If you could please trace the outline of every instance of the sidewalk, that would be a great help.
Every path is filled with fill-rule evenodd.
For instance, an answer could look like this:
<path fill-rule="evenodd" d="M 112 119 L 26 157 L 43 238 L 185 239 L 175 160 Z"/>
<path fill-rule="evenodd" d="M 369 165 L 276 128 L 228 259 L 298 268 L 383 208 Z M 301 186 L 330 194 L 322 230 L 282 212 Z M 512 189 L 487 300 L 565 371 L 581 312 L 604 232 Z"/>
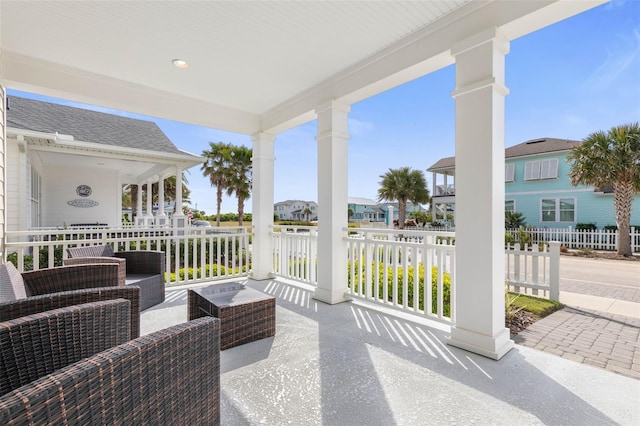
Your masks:
<path fill-rule="evenodd" d="M 619 315 L 637 319 L 640 319 L 640 303 L 630 301 L 611 298 L 564 291 L 560 291 L 559 301 L 568 306 L 607 313 L 614 315 Z"/>
<path fill-rule="evenodd" d="M 544 318 L 528 327 L 513 338 L 516 343 L 554 354 L 581 363 L 594 366 L 629 377 L 640 379 L 640 303 L 576 293 L 560 291 L 560 301 L 567 307 Z"/>

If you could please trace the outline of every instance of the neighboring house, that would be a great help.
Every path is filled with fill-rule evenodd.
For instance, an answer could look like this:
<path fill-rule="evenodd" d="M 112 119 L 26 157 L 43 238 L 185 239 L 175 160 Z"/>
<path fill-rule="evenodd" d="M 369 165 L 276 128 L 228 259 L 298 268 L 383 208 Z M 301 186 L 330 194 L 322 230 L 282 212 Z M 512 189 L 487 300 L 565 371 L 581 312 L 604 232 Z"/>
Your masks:
<path fill-rule="evenodd" d="M 12 96 L 8 99 L 6 115 L 6 186 L 7 230 L 15 231 L 46 227 L 98 224 L 116 227 L 122 224 L 122 188 L 126 185 L 140 185 L 137 215 L 139 224 L 168 224 L 168 214 L 159 208 L 154 217 L 151 201 L 143 207 L 142 193 L 149 190 L 151 184 L 172 176 L 182 176 L 182 171 L 202 163 L 204 158 L 179 150 L 153 122 Z M 177 199 L 181 201 L 181 183 Z M 165 194 L 155 194 L 161 200 Z"/>
<path fill-rule="evenodd" d="M 599 228 L 609 225 L 615 225 L 615 211 L 613 203 L 613 194 L 610 190 L 591 187 L 583 185 L 573 186 L 569 179 L 570 164 L 566 160 L 567 155 L 580 141 L 545 138 L 528 141 L 505 149 L 505 210 L 513 211 L 522 213 L 527 224 L 534 227 L 557 228 L 575 227 L 579 223 L 593 223 Z M 455 204 L 455 193 L 451 178 L 455 176 L 455 157 L 447 157 L 438 161 L 427 170 L 433 172 L 433 205 L 446 205 L 451 206 Z M 631 219 L 631 225 L 640 224 L 640 195 L 635 195 Z"/>
<path fill-rule="evenodd" d="M 392 220 L 395 221 L 399 220 L 399 213 L 398 202 L 387 202 L 378 204 L 377 207 L 383 211 L 385 215 L 385 222 L 388 226 L 389 222 L 388 218 L 389 206 L 393 207 L 393 216 Z M 428 212 L 425 208 L 419 204 L 414 204 L 408 200 L 406 210 L 406 214 L 404 220 L 410 219 L 410 214 L 414 212 Z"/>
<path fill-rule="evenodd" d="M 358 197 L 348 197 L 348 207 L 352 212 L 348 219 L 353 222 L 381 222 L 385 221 L 385 211 L 381 209 L 376 201 L 370 199 Z"/>
<path fill-rule="evenodd" d="M 280 202 L 274 204 L 274 212 L 276 213 L 279 220 L 292 220 L 296 221 L 317 220 L 317 203 L 313 201 L 291 200 L 288 200 Z M 307 215 L 306 209 L 311 211 L 311 215 Z"/>

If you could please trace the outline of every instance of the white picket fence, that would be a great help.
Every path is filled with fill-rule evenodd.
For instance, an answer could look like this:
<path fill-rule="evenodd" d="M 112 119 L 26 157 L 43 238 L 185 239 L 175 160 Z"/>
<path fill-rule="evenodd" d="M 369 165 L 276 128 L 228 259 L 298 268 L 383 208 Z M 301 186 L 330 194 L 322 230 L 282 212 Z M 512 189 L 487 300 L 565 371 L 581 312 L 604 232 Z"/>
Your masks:
<path fill-rule="evenodd" d="M 569 249 L 586 249 L 608 251 L 613 251 L 617 250 L 618 231 L 606 229 L 588 230 L 578 230 L 570 228 L 526 228 L 524 231 L 531 237 L 531 243 L 537 244 L 552 241 L 557 241 Z M 632 227 L 630 231 L 631 245 L 632 252 L 640 252 L 640 229 Z M 523 231 L 517 229 L 509 229 L 505 231 L 514 236 Z"/>
<path fill-rule="evenodd" d="M 547 244 L 533 244 L 529 246 L 517 244 L 507 246 L 505 252 L 505 279 L 510 291 L 559 301 L 559 268 L 560 242 L 551 242 Z"/>

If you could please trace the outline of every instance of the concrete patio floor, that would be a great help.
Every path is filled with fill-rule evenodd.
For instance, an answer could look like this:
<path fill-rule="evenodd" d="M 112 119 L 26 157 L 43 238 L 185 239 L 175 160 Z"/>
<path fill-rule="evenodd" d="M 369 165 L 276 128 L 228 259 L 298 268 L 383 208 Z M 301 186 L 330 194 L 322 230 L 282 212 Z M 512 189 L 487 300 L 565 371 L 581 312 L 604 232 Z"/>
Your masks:
<path fill-rule="evenodd" d="M 446 345 L 448 327 L 355 302 L 348 302 L 332 306 L 312 300 L 313 288 L 279 279 L 267 281 L 237 280 L 277 298 L 277 336 L 222 351 L 221 356 L 221 415 L 223 425 L 435 425 L 468 424 L 517 425 L 538 424 L 575 425 L 640 424 L 640 381 L 519 345 L 498 362 Z M 142 335 L 187 320 L 186 288 L 168 289 L 166 302 L 142 313 Z"/>

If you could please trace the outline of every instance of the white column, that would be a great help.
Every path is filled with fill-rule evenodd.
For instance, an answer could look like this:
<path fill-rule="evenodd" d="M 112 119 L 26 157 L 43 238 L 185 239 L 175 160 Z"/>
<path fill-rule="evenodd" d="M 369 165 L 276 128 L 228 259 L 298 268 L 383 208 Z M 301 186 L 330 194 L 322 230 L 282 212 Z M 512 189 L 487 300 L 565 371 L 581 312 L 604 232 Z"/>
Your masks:
<path fill-rule="evenodd" d="M 252 168 L 253 172 L 252 189 L 252 224 L 253 228 L 252 253 L 252 268 L 251 275 L 253 279 L 260 280 L 268 279 L 273 277 L 273 244 L 271 234 L 274 217 L 274 147 L 275 135 L 263 132 L 252 135 Z"/>
<path fill-rule="evenodd" d="M 152 197 L 153 199 L 152 192 L 152 180 L 148 178 L 146 186 L 147 206 L 146 208 L 145 223 L 147 225 L 153 225 L 153 216 Z"/>
<path fill-rule="evenodd" d="M 183 213 L 182 208 L 183 201 L 182 196 L 182 169 L 176 165 L 176 188 L 175 211 L 173 217 L 173 226 L 181 228 L 187 225 L 186 221 L 186 217 Z"/>
<path fill-rule="evenodd" d="M 395 228 L 394 227 L 394 206 L 389 205 L 387 208 L 387 217 L 388 215 L 387 222 L 387 227 L 391 229 Z"/>
<path fill-rule="evenodd" d="M 137 184 L 137 193 L 136 218 L 135 223 L 138 225 L 144 225 L 144 218 L 142 214 L 142 197 L 143 185 L 141 184 Z"/>
<path fill-rule="evenodd" d="M 344 229 L 348 226 L 347 210 L 348 202 L 348 117 L 350 106 L 334 101 L 330 101 L 316 108 L 318 133 L 316 138 L 318 146 L 318 236 L 317 240 L 318 254 L 318 285 L 314 294 L 315 299 L 331 304 L 338 303 L 347 300 L 344 295 L 347 288 L 347 254 Z"/>
<path fill-rule="evenodd" d="M 504 239 L 504 98 L 508 93 L 504 80 L 505 67 L 504 56 L 509 52 L 509 42 L 497 29 L 493 28 L 461 42 L 452 49 L 456 62 L 456 89 L 452 94 L 456 103 L 456 285 L 455 293 L 456 317 L 449 344 L 498 360 L 513 347 L 509 331 L 505 328 Z"/>
<path fill-rule="evenodd" d="M 436 221 L 436 208 L 433 197 L 436 195 L 436 181 L 437 175 L 436 177 L 436 172 L 432 172 L 432 190 L 431 197 L 432 195 L 430 208 L 432 217 L 432 221 Z"/>
<path fill-rule="evenodd" d="M 156 218 L 156 224 L 160 226 L 166 225 L 167 219 L 164 209 L 165 197 L 164 188 L 164 184 L 165 178 L 160 176 L 158 184 L 158 210 Z"/>

